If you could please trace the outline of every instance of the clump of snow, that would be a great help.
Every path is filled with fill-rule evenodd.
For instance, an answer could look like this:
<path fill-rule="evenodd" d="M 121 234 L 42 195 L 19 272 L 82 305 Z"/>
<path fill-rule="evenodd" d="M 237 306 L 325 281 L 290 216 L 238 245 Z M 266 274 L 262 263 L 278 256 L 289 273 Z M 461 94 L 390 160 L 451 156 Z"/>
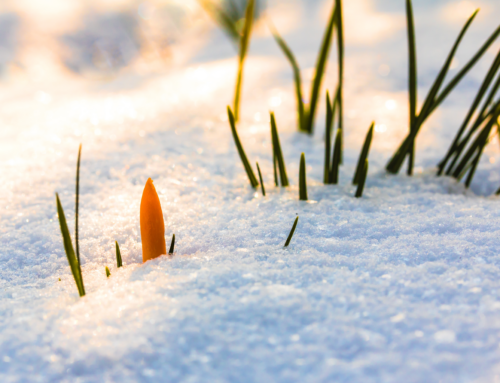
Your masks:
<path fill-rule="evenodd" d="M 310 382 L 466 382 L 493 377 L 498 365 L 500 298 L 499 288 L 500 214 L 498 197 L 476 195 L 498 187 L 498 142 L 491 143 L 469 192 L 451 178 L 435 178 L 433 166 L 443 156 L 478 82 L 462 86 L 462 97 L 451 99 L 418 136 L 417 171 L 414 177 L 386 175 L 383 166 L 407 130 L 405 81 L 390 84 L 377 70 L 382 62 L 395 69 L 391 56 L 393 44 L 372 68 L 367 65 L 373 47 L 356 48 L 346 56 L 346 152 L 338 186 L 323 186 L 323 124 L 318 123 L 316 136 L 309 137 L 296 132 L 295 104 L 290 69 L 277 48 L 269 54 L 270 38 L 256 38 L 245 72 L 242 121 L 238 130 L 251 164 L 259 161 L 266 185 L 267 198 L 250 188 L 230 133 L 224 106 L 231 102 L 236 66 L 235 58 L 194 63 L 151 77 L 143 76 L 126 90 L 117 81 L 103 85 L 72 79 L 57 79 L 35 84 L 12 84 L 1 90 L 0 200 L 0 382 L 30 381 L 213 382 L 305 381 Z M 138 206 L 146 178 L 153 178 L 165 216 L 167 242 L 176 233 L 176 253 L 142 264 Z M 67 263 L 57 219 L 54 192 L 59 191 L 69 225 L 73 225 L 74 179 L 78 143 L 83 142 L 81 178 L 80 235 L 82 267 L 87 295 L 80 300 Z M 274 108 L 291 186 L 283 190 L 273 186 L 271 140 L 267 112 Z M 370 170 L 363 197 L 356 200 L 351 180 L 362 143 L 372 118 L 379 124 L 370 153 Z M 309 202 L 297 201 L 300 152 L 306 153 Z M 289 248 L 282 248 L 296 215 L 301 217 Z M 117 269 L 113 241 L 119 241 L 124 267 Z M 333 63 L 324 83 L 329 89 L 336 85 Z M 311 41 L 320 41 L 322 26 L 311 26 Z M 309 61 L 309 45 L 298 51 L 300 60 Z M 106 279 L 105 266 L 112 272 Z"/>

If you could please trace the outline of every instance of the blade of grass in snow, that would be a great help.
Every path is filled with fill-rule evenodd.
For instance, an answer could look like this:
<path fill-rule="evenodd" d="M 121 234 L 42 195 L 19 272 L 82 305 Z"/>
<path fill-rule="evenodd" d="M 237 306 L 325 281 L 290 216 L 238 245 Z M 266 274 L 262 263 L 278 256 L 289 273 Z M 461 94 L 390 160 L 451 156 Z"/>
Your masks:
<path fill-rule="evenodd" d="M 372 140 L 373 136 L 373 132 L 375 124 L 373 121 L 365 139 L 362 150 L 359 157 L 357 167 L 354 176 L 353 181 L 353 185 L 358 185 L 363 174 L 365 164 L 367 160 Z"/>
<path fill-rule="evenodd" d="M 239 58 L 239 62 L 237 78 L 234 101 L 234 115 L 235 121 L 239 121 L 240 109 L 240 104 L 241 92 L 243 77 L 243 69 L 246 56 L 248 49 L 251 33 L 253 21 L 254 13 L 255 0 L 249 0 L 247 4 L 245 15 L 245 22 L 242 36 L 240 42 Z"/>
<path fill-rule="evenodd" d="M 291 230 L 285 243 L 284 247 L 288 247 L 294 234 L 299 218 L 299 216 L 297 216 L 295 220 Z"/>
<path fill-rule="evenodd" d="M 120 250 L 119 245 L 117 241 L 115 241 L 116 258 L 117 262 L 117 268 L 123 267 L 122 266 L 122 259 Z"/>
<path fill-rule="evenodd" d="M 338 182 L 338 178 L 340 162 L 340 155 L 342 144 L 342 133 L 340 129 L 337 129 L 337 132 L 335 141 L 333 157 L 332 161 L 332 165 L 330 171 L 329 183 L 332 184 L 337 184 Z"/>
<path fill-rule="evenodd" d="M 81 152 L 82 146 L 80 143 L 78 154 L 77 162 L 76 179 L 75 202 L 75 239 L 76 257 L 78 261 L 79 272 L 81 276 L 81 273 L 80 253 L 79 250 L 79 224 L 78 226 L 79 220 L 79 186 L 80 172 Z"/>
<path fill-rule="evenodd" d="M 259 179 L 261 187 L 261 189 L 263 196 L 266 196 L 265 188 L 261 172 L 258 162 L 257 161 L 256 166 L 258 171 Z"/>
<path fill-rule="evenodd" d="M 455 53 L 463 37 L 478 12 L 477 10 L 466 22 L 454 44 L 440 72 L 427 96 L 421 111 L 415 121 L 414 125 L 411 129 L 409 134 L 405 139 L 391 159 L 386 167 L 387 171 L 394 174 L 398 172 L 416 137 L 422 124 L 426 119 L 438 105 L 451 91 L 481 56 L 487 48 L 496 38 L 500 29 L 495 32 L 486 43 L 458 75 L 454 77 L 450 83 L 438 97 L 439 90 L 445 78 L 450 66 Z"/>
<path fill-rule="evenodd" d="M 174 253 L 175 241 L 175 234 L 173 234 L 172 238 L 171 243 L 168 254 L 171 255 Z"/>
<path fill-rule="evenodd" d="M 230 125 L 235 143 L 240 157 L 252 187 L 255 188 L 258 186 L 258 182 L 252 169 L 249 162 L 240 140 L 236 129 L 234 116 L 229 106 L 227 108 L 229 120 Z"/>
<path fill-rule="evenodd" d="M 235 23 L 230 15 L 221 7 L 213 1 L 203 0 L 198 1 L 205 10 L 214 20 L 230 38 L 237 46 L 239 44 L 240 36 Z"/>
<path fill-rule="evenodd" d="M 286 187 L 290 185 L 287 176 L 285 163 L 281 148 L 275 117 L 273 112 L 270 113 L 271 128 L 271 132 L 273 148 L 273 154 L 276 158 L 278 165 L 282 187 Z"/>
<path fill-rule="evenodd" d="M 306 130 L 311 135 L 314 131 L 314 123 L 322 80 L 326 69 L 326 65 L 331 44 L 334 28 L 338 17 L 337 16 L 338 8 L 334 6 L 326 29 L 323 38 L 315 69 L 315 74 L 311 89 L 310 100 L 307 110 L 306 119 L 307 123 Z"/>
<path fill-rule="evenodd" d="M 325 148 L 324 171 L 324 181 L 323 179 L 324 184 L 329 184 L 329 176 L 331 164 L 330 165 L 331 147 L 331 140 L 333 120 L 333 109 L 330 100 L 329 92 L 327 90 L 326 97 L 326 113 L 325 136 Z"/>
<path fill-rule="evenodd" d="M 105 269 L 106 277 L 109 278 L 111 274 L 109 269 L 106 265 Z"/>
<path fill-rule="evenodd" d="M 73 247 L 65 216 L 58 194 L 56 192 L 56 200 L 58 215 L 61 231 L 63 238 L 63 242 L 69 265 L 75 281 L 80 296 L 85 296 L 85 291 L 82 276 L 79 265 L 78 260 L 76 257 Z"/>
<path fill-rule="evenodd" d="M 273 164 L 274 176 L 275 186 L 277 187 L 279 186 L 278 179 L 277 163 L 277 159 L 273 148 Z"/>
<path fill-rule="evenodd" d="M 361 177 L 360 175 L 358 186 L 356 192 L 355 197 L 358 198 L 362 197 L 363 192 L 366 179 L 368 171 L 369 166 L 369 162 L 368 159 L 366 159 L 363 167 Z"/>
<path fill-rule="evenodd" d="M 418 98 L 417 91 L 417 68 L 416 45 L 413 11 L 412 3 L 411 0 L 406 0 L 407 33 L 408 37 L 409 57 L 409 112 L 410 120 L 409 124 L 410 128 L 414 126 L 417 115 L 417 110 L 416 112 Z M 412 143 L 409 154 L 408 169 L 407 174 L 412 176 L 414 160 L 415 143 Z"/>
<path fill-rule="evenodd" d="M 338 129 L 340 129 L 343 135 L 343 88 L 344 66 L 344 42 L 343 21 L 342 0 L 336 0 L 337 17 L 336 21 L 337 39 L 338 61 L 338 87 L 337 104 L 339 109 L 338 114 Z M 342 140 L 342 145 L 340 155 L 340 163 L 343 164 L 343 138 Z"/>
<path fill-rule="evenodd" d="M 286 43 L 281 37 L 278 33 L 275 27 L 269 22 L 269 27 L 274 38 L 285 55 L 290 63 L 294 74 L 294 80 L 296 97 L 298 118 L 298 129 L 301 131 L 306 131 L 305 122 L 305 110 L 302 93 L 302 82 L 301 78 L 300 69 L 294 55 L 291 50 Z"/>
<path fill-rule="evenodd" d="M 442 174 L 449 160 L 457 150 L 461 138 L 466 129 L 469 125 L 471 120 L 480 104 L 487 92 L 500 66 L 500 52 L 499 52 L 489 70 L 471 106 L 465 119 L 459 129 L 446 155 L 438 166 L 438 175 Z M 487 106 L 494 95 L 500 84 L 498 80 L 483 106 Z"/>
<path fill-rule="evenodd" d="M 301 153 L 300 163 L 299 176 L 299 200 L 307 201 L 308 199 L 307 187 L 306 172 L 306 164 L 305 157 L 304 153 Z"/>

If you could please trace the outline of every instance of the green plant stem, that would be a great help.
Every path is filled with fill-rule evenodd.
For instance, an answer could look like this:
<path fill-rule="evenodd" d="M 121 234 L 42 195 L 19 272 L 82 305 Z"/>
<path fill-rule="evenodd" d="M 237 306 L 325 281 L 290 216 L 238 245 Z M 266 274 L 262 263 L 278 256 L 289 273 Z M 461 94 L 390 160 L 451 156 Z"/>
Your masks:
<path fill-rule="evenodd" d="M 271 129 L 271 133 L 273 148 L 273 153 L 277 160 L 280 175 L 281 183 L 281 187 L 285 187 L 289 186 L 289 183 L 286 170 L 285 162 L 281 148 L 275 117 L 273 112 L 270 113 Z"/>
<path fill-rule="evenodd" d="M 109 269 L 106 265 L 105 269 L 106 277 L 109 278 L 111 274 Z"/>
<path fill-rule="evenodd" d="M 357 198 L 361 198 L 363 193 L 365 183 L 368 171 L 369 166 L 369 162 L 367 158 L 363 167 L 362 173 L 360 177 L 358 185 L 355 196 Z"/>
<path fill-rule="evenodd" d="M 122 267 L 122 260 L 121 253 L 118 242 L 116 240 L 115 242 L 115 249 L 116 253 L 117 267 L 118 268 Z"/>
<path fill-rule="evenodd" d="M 258 172 L 261 188 L 261 189 L 263 196 L 266 196 L 265 188 L 261 172 L 258 162 L 257 161 L 256 165 Z"/>
<path fill-rule="evenodd" d="M 323 181 L 325 185 L 329 183 L 329 176 L 331 164 L 330 162 L 331 152 L 331 140 L 333 120 L 333 109 L 330 100 L 329 92 L 327 90 L 326 97 L 326 108 L 327 112 L 326 114 L 325 137 L 325 147 L 324 170 L 324 179 Z"/>
<path fill-rule="evenodd" d="M 363 170 L 368 157 L 369 152 L 373 136 L 374 127 L 375 123 L 373 121 L 367 134 L 359 157 L 357 167 L 354 176 L 353 181 L 353 185 L 359 184 L 361 178 L 364 170 Z"/>
<path fill-rule="evenodd" d="M 340 129 L 337 129 L 336 139 L 335 140 L 333 157 L 332 161 L 332 165 L 330 171 L 329 183 L 332 184 L 338 184 L 339 176 L 340 156 L 342 145 L 342 133 Z"/>
<path fill-rule="evenodd" d="M 343 119 L 343 93 L 344 71 L 344 41 L 342 0 L 336 0 L 337 18 L 336 24 L 337 36 L 338 64 L 338 98 L 337 102 L 338 108 L 338 129 L 340 129 L 343 135 L 344 128 Z M 341 141 L 342 145 L 340 155 L 340 164 L 344 163 L 343 162 L 343 136 Z"/>
<path fill-rule="evenodd" d="M 299 199 L 305 201 L 309 200 L 308 199 L 307 187 L 306 172 L 306 164 L 305 157 L 304 153 L 301 153 L 300 163 L 299 176 Z"/>
<path fill-rule="evenodd" d="M 299 216 L 297 216 L 295 220 L 291 230 L 286 241 L 284 246 L 285 248 L 288 247 L 291 241 L 295 231 L 299 218 Z"/>
<path fill-rule="evenodd" d="M 417 115 L 417 102 L 418 98 L 417 91 L 417 68 L 416 45 L 414 22 L 412 3 L 412 0 L 406 0 L 407 31 L 408 36 L 409 58 L 409 113 L 410 119 L 409 123 L 410 129 L 415 126 L 415 122 Z M 413 172 L 415 149 L 415 144 L 412 143 L 409 154 L 408 169 L 407 174 L 411 176 Z"/>
<path fill-rule="evenodd" d="M 168 254 L 171 255 L 174 253 L 175 243 L 175 234 L 173 234 L 172 238 L 171 243 Z"/>
<path fill-rule="evenodd" d="M 78 261 L 78 265 L 80 276 L 81 274 L 81 265 L 80 261 L 79 242 L 79 189 L 80 172 L 81 154 L 82 144 L 80 144 L 79 147 L 77 162 L 76 179 L 75 202 L 75 239 L 76 257 Z"/>

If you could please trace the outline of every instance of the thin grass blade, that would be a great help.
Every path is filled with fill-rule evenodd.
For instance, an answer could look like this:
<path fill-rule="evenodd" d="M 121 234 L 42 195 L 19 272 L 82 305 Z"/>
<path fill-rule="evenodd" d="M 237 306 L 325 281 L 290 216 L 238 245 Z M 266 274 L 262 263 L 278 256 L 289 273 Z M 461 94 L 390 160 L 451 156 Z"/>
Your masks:
<path fill-rule="evenodd" d="M 329 184 L 329 176 L 331 164 L 330 162 L 331 154 L 331 140 L 333 120 L 333 109 L 330 100 L 329 92 L 327 90 L 326 97 L 326 111 L 327 111 L 326 115 L 325 136 L 325 147 L 324 170 L 324 181 L 323 179 L 324 184 Z"/>
<path fill-rule="evenodd" d="M 79 188 L 80 172 L 81 154 L 82 144 L 80 144 L 79 148 L 77 161 L 76 178 L 75 202 L 75 239 L 76 257 L 78 262 L 79 272 L 81 276 L 81 272 L 80 254 L 79 249 Z"/>
<path fill-rule="evenodd" d="M 334 146 L 334 150 L 331 169 L 330 172 L 329 183 L 332 184 L 338 184 L 339 174 L 340 159 L 340 155 L 342 148 L 342 133 L 340 129 L 337 129 L 337 132 Z"/>
<path fill-rule="evenodd" d="M 301 153 L 300 165 L 299 174 L 299 200 L 306 201 L 308 200 L 307 186 L 306 171 L 306 164 L 305 157 L 304 153 Z"/>
<path fill-rule="evenodd" d="M 172 238 L 171 243 L 168 254 L 171 255 L 174 253 L 175 243 L 175 234 L 173 234 Z"/>
<path fill-rule="evenodd" d="M 412 2 L 411 0 L 406 0 L 407 33 L 408 37 L 409 57 L 409 113 L 410 119 L 409 124 L 410 128 L 414 126 L 417 115 L 417 102 L 418 98 L 417 89 L 417 67 L 416 44 L 414 21 Z M 408 166 L 408 175 L 411 175 L 413 170 L 415 147 L 414 142 L 410 148 Z"/>
<path fill-rule="evenodd" d="M 355 196 L 357 198 L 361 198 L 363 193 L 365 183 L 368 172 L 369 164 L 369 162 L 367 158 L 363 167 L 362 173 L 360 177 L 358 185 Z"/>
<path fill-rule="evenodd" d="M 118 268 L 122 267 L 122 260 L 121 253 L 118 242 L 116 240 L 115 242 L 115 249 L 116 253 L 117 267 Z"/>
<path fill-rule="evenodd" d="M 306 131 L 305 122 L 305 109 L 303 100 L 302 89 L 302 83 L 300 71 L 297 61 L 291 50 L 286 43 L 281 37 L 273 25 L 269 22 L 269 27 L 272 33 L 274 38 L 288 60 L 292 68 L 294 75 L 294 80 L 296 96 L 297 107 L 298 115 L 298 129 L 301 131 Z"/>
<path fill-rule="evenodd" d="M 261 172 L 258 162 L 257 161 L 256 165 L 258 172 L 261 188 L 261 189 L 263 196 L 266 196 L 265 188 Z"/>
<path fill-rule="evenodd" d="M 251 33 L 254 15 L 255 0 L 248 0 L 247 6 L 245 14 L 245 22 L 240 42 L 239 59 L 238 73 L 237 78 L 234 101 L 234 115 L 235 121 L 239 121 L 240 110 L 240 106 L 241 92 L 243 77 L 243 71 L 244 63 L 248 49 Z"/>
<path fill-rule="evenodd" d="M 317 59 L 315 75 L 312 85 L 307 115 L 307 133 L 312 134 L 314 130 L 314 123 L 319 96 L 322 80 L 325 72 L 329 51 L 331 44 L 334 27 L 338 18 L 337 15 L 337 6 L 333 9 L 325 32 L 323 38 L 320 51 Z"/>
<path fill-rule="evenodd" d="M 274 149 L 274 144 L 273 146 L 273 164 L 274 176 L 275 186 L 278 187 L 279 185 L 278 178 L 277 161 L 276 154 L 275 156 Z"/>
<path fill-rule="evenodd" d="M 354 176 L 353 181 L 353 185 L 358 185 L 360 181 L 361 175 L 362 177 L 364 167 L 367 160 L 372 140 L 375 123 L 376 122 L 372 122 L 364 142 L 358 161 L 357 167 Z"/>
<path fill-rule="evenodd" d="M 252 187 L 255 188 L 258 186 L 258 182 L 252 169 L 249 162 L 240 140 L 236 129 L 234 116 L 229 106 L 227 108 L 230 125 L 234 140 L 240 157 Z"/>
<path fill-rule="evenodd" d="M 239 45 L 239 41 L 241 37 L 238 31 L 231 15 L 225 12 L 225 10 L 213 1 L 205 0 L 199 0 L 200 5 L 204 8 L 207 13 L 221 28 L 229 37 L 236 45 Z"/>
<path fill-rule="evenodd" d="M 343 135 L 344 128 L 343 119 L 343 92 L 344 70 L 344 50 L 345 52 L 344 43 L 343 18 L 343 11 L 342 0 L 336 0 L 337 15 L 336 24 L 337 35 L 338 67 L 338 93 L 337 97 L 338 113 L 338 128 L 341 129 Z M 342 146 L 340 163 L 343 164 L 343 144 Z M 344 140 L 342 138 L 342 145 Z"/>
<path fill-rule="evenodd" d="M 58 194 L 56 192 L 56 200 L 58 215 L 61 231 L 63 238 L 63 242 L 69 265 L 77 287 L 80 296 L 85 296 L 85 291 L 83 281 L 79 266 L 78 261 L 75 254 L 67 224 L 65 216 Z"/>
<path fill-rule="evenodd" d="M 273 147 L 273 152 L 276 157 L 278 165 L 282 187 L 286 187 L 290 185 L 287 176 L 285 163 L 280 143 L 275 117 L 273 112 L 270 113 L 271 127 L 271 132 Z"/>
<path fill-rule="evenodd" d="M 299 219 L 299 216 L 297 216 L 295 220 L 291 230 L 285 243 L 284 247 L 288 247 L 292 239 Z"/>
<path fill-rule="evenodd" d="M 109 278 L 111 274 L 109 269 L 106 265 L 105 269 L 106 277 Z"/>

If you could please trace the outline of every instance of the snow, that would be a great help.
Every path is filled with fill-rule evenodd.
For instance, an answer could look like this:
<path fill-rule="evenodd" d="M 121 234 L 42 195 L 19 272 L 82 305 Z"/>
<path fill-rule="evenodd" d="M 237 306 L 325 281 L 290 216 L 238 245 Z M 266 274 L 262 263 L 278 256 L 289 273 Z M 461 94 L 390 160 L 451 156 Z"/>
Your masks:
<path fill-rule="evenodd" d="M 11 73 L 0 92 L 1 136 L 0 149 L 0 381 L 5 382 L 410 382 L 494 382 L 500 371 L 500 256 L 500 211 L 497 197 L 491 195 L 500 185 L 498 139 L 490 144 L 469 192 L 451 178 L 435 178 L 435 166 L 445 152 L 498 44 L 419 134 L 415 177 L 385 175 L 384 165 L 407 130 L 406 38 L 402 21 L 403 4 L 357 0 L 346 4 L 346 15 L 356 15 L 356 6 L 364 8 L 363 20 L 373 20 L 379 31 L 363 40 L 361 33 L 348 42 L 346 78 L 346 153 L 339 186 L 323 186 L 323 105 L 314 138 L 296 133 L 293 90 L 290 68 L 263 28 L 257 30 L 245 72 L 240 136 L 252 164 L 259 161 L 266 185 L 267 198 L 250 188 L 230 134 L 224 107 L 231 102 L 236 66 L 234 48 L 222 33 L 213 31 L 194 55 L 193 44 L 178 40 L 170 48 L 186 61 L 170 63 L 164 70 L 141 74 L 137 60 L 105 82 L 79 77 L 61 69 L 65 64 L 44 64 L 49 77 L 40 79 L 38 70 L 26 68 L 26 74 Z M 420 98 L 428 88 L 462 23 L 456 14 L 470 2 L 415 3 L 419 49 Z M 297 52 L 307 80 L 322 33 L 325 2 L 294 2 L 289 12 L 281 1 L 275 4 L 276 23 Z M 176 253 L 142 264 L 138 206 L 147 177 L 153 178 L 165 215 L 167 246 L 176 233 Z M 54 192 L 59 192 L 73 234 L 74 176 L 78 143 L 83 142 L 81 179 L 80 242 L 86 297 L 79 298 L 65 256 L 57 220 Z M 283 190 L 273 186 L 271 146 L 267 112 L 274 108 L 291 186 Z M 370 156 L 370 170 L 363 198 L 355 199 L 351 180 L 361 145 L 372 119 L 378 123 Z M 462 63 L 497 25 L 498 3 L 483 0 L 484 15 L 476 24 L 457 59 Z M 309 202 L 298 202 L 299 153 L 306 153 Z M 296 215 L 300 220 L 289 248 L 282 248 Z M 114 240 L 120 244 L 124 267 L 116 269 Z M 332 63 L 325 82 L 331 90 L 335 84 L 335 67 Z M 297 15 L 308 15 L 297 24 Z M 105 265 L 112 270 L 106 279 Z"/>

